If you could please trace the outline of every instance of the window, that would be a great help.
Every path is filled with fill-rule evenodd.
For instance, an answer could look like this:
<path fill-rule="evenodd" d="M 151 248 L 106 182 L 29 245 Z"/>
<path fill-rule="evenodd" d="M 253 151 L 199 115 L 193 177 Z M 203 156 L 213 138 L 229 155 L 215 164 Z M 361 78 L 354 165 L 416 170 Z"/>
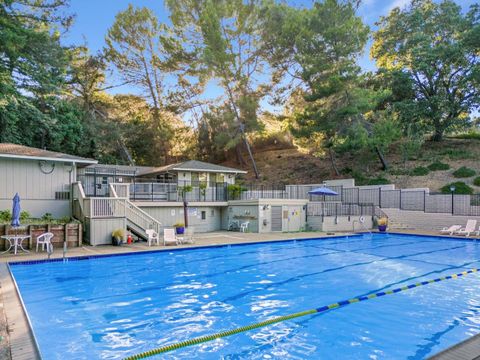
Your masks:
<path fill-rule="evenodd" d="M 202 220 L 206 220 L 206 211 L 201 211 L 201 218 Z"/>
<path fill-rule="evenodd" d="M 192 183 L 198 183 L 199 179 L 199 173 L 193 172 L 191 174 L 191 179 Z"/>
<path fill-rule="evenodd" d="M 198 174 L 199 180 L 199 181 L 203 183 L 207 183 L 208 178 L 207 173 L 200 173 Z"/>
<path fill-rule="evenodd" d="M 220 174 L 220 173 L 216 175 L 216 180 L 218 183 L 222 183 L 225 182 L 225 178 L 224 174 Z"/>

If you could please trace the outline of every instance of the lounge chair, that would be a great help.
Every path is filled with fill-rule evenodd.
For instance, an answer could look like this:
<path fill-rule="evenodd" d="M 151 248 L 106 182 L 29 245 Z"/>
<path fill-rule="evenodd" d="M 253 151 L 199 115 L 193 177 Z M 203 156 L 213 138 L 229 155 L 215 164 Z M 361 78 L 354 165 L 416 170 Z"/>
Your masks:
<path fill-rule="evenodd" d="M 45 244 L 47 248 L 47 252 L 49 252 L 51 249 L 53 252 L 53 247 L 51 241 L 51 240 L 54 236 L 54 234 L 50 232 L 46 232 L 38 236 L 36 242 L 36 252 L 38 252 L 39 245 L 41 244 L 42 246 L 42 251 L 46 250 L 45 249 Z"/>
<path fill-rule="evenodd" d="M 171 228 L 167 229 L 168 228 L 164 229 L 164 246 L 166 246 L 169 244 L 171 244 L 178 245 L 178 241 L 175 233 L 175 229 Z"/>
<path fill-rule="evenodd" d="M 159 237 L 157 232 L 156 232 L 152 229 L 148 229 L 145 231 L 148 237 L 148 246 L 151 246 L 155 241 L 156 245 L 160 245 L 160 242 Z"/>
<path fill-rule="evenodd" d="M 452 235 L 457 231 L 461 229 L 461 225 L 453 225 L 449 227 L 445 227 L 441 230 L 440 231 L 441 234 L 447 234 Z"/>
<path fill-rule="evenodd" d="M 177 236 L 178 242 L 181 244 L 193 244 L 195 243 L 193 238 L 194 232 L 194 228 L 192 227 L 187 227 L 183 236 Z"/>
<path fill-rule="evenodd" d="M 460 235 L 464 235 L 468 238 L 471 234 L 475 233 L 476 223 L 477 225 L 477 220 L 475 220 L 469 219 L 465 227 L 455 232 L 455 234 Z"/>
<path fill-rule="evenodd" d="M 249 221 L 247 221 L 242 223 L 241 223 L 240 227 L 240 231 L 243 232 L 247 232 L 248 230 L 249 225 Z"/>

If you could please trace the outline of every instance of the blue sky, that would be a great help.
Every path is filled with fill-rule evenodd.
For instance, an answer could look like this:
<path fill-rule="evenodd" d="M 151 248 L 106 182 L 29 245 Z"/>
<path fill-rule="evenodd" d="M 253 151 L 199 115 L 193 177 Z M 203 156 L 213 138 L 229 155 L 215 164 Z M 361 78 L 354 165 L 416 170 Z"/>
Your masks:
<path fill-rule="evenodd" d="M 118 12 L 127 8 L 129 3 L 139 6 L 149 7 L 154 11 L 161 22 L 169 22 L 168 17 L 168 12 L 162 0 L 71 0 L 71 10 L 76 16 L 74 24 L 63 40 L 65 45 L 80 45 L 86 42 L 92 53 L 101 50 L 105 43 L 104 38 L 109 27 L 113 24 L 115 16 Z M 386 15 L 392 9 L 398 6 L 402 7 L 409 3 L 409 0 L 363 0 L 359 10 L 359 14 L 372 29 L 376 29 L 374 24 L 382 15 Z M 375 70 L 375 65 L 368 55 L 371 42 L 369 42 L 364 54 L 359 61 L 361 67 L 365 70 Z M 291 4 L 297 6 L 311 6 L 313 1 L 309 0 L 286 0 Z M 133 88 L 126 86 L 120 88 L 116 88 L 113 92 L 121 92 L 125 93 L 129 92 L 138 94 L 138 89 Z M 456 0 L 465 10 L 476 0 Z M 217 92 L 213 87 L 209 87 L 211 92 Z"/>

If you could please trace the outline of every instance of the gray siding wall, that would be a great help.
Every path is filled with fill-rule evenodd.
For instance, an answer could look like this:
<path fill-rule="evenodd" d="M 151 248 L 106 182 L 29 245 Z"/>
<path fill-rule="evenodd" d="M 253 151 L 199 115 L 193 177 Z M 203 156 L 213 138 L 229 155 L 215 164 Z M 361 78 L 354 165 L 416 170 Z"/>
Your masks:
<path fill-rule="evenodd" d="M 221 230 L 222 226 L 222 208 L 210 206 L 203 207 L 199 206 L 200 207 L 189 207 L 189 213 L 188 218 L 189 226 L 195 227 L 195 232 L 201 233 L 202 232 L 208 232 Z M 177 207 L 143 206 L 140 208 L 156 219 L 161 222 L 164 227 L 171 227 L 178 222 L 184 222 L 184 218 L 183 207 Z M 202 211 L 205 211 L 206 219 L 202 220 L 201 215 Z"/>
<path fill-rule="evenodd" d="M 97 219 L 89 219 L 89 221 L 86 225 L 88 241 L 91 245 L 111 245 L 111 235 L 114 230 L 119 229 L 126 229 L 126 222 L 125 218 L 107 218 L 105 219 L 99 218 Z"/>
<path fill-rule="evenodd" d="M 41 171 L 38 160 L 31 160 L 0 158 L 0 210 L 11 208 L 11 200 L 17 191 L 20 196 L 22 209 L 27 211 L 34 217 L 40 217 L 47 212 L 52 213 L 55 217 L 70 216 L 70 208 L 68 200 L 55 200 L 55 192 L 62 191 L 70 191 L 71 179 L 75 179 L 75 168 L 70 175 L 71 165 L 60 162 L 47 162 L 46 166 L 50 171 L 52 163 L 56 165 L 50 174 L 46 174 Z"/>

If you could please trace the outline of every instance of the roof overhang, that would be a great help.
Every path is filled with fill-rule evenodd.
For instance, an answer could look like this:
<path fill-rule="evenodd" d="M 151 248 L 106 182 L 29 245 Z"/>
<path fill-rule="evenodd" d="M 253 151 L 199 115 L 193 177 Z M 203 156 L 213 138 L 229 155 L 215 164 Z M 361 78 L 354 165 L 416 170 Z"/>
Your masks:
<path fill-rule="evenodd" d="M 216 173 L 220 173 L 239 174 L 246 174 L 247 172 L 248 171 L 238 170 L 219 170 L 203 169 L 199 169 L 181 168 L 173 168 L 168 170 L 173 171 L 186 171 L 201 172 Z"/>
<path fill-rule="evenodd" d="M 97 164 L 98 162 L 97 160 L 83 159 L 77 159 L 59 158 L 51 157 L 31 156 L 25 155 L 5 154 L 1 154 L 0 152 L 0 158 L 12 158 L 28 160 L 50 161 L 57 162 L 67 162 L 77 164 Z"/>

